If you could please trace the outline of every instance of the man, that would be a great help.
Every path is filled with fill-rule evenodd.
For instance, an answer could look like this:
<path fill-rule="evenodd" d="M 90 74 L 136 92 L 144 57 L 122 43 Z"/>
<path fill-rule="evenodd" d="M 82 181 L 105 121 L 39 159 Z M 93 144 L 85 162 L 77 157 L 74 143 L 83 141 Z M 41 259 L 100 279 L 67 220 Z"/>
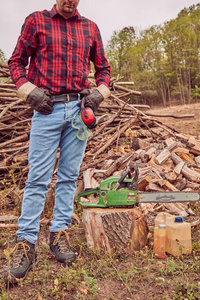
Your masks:
<path fill-rule="evenodd" d="M 39 219 L 44 207 L 45 199 L 53 172 L 54 164 L 58 147 L 60 147 L 60 156 L 58 166 L 54 210 L 50 230 L 50 252 L 63 264 L 70 264 L 76 259 L 76 255 L 69 246 L 67 229 L 71 222 L 71 217 L 73 210 L 73 202 L 80 165 L 82 161 L 87 140 L 81 140 L 76 137 L 76 133 L 71 122 L 79 111 L 80 101 L 84 97 L 85 107 L 90 107 L 94 112 L 101 102 L 110 95 L 109 87 L 110 73 L 110 68 L 106 59 L 99 29 L 95 23 L 81 16 L 77 9 L 79 0 L 57 0 L 51 11 L 34 12 L 27 17 L 23 26 L 14 51 L 9 61 L 9 66 L 12 78 L 16 85 L 19 97 L 27 101 L 34 110 L 31 127 L 29 153 L 29 171 L 23 198 L 21 215 L 18 221 L 19 230 L 17 231 L 11 266 L 9 271 L 4 276 L 5 283 L 16 283 L 24 279 L 36 259 L 35 246 L 39 229 Z M 91 90 L 87 77 L 90 71 L 90 61 L 94 62 L 97 88 Z M 27 76 L 25 68 L 31 58 Z"/>

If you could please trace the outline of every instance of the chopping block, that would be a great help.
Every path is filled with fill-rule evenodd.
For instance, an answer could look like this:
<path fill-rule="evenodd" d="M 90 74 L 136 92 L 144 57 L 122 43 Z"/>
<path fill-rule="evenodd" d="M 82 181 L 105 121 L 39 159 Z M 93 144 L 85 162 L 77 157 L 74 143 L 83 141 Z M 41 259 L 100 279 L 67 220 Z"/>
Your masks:
<path fill-rule="evenodd" d="M 122 208 L 118 208 L 83 208 L 83 223 L 87 242 L 87 246 L 92 249 L 102 250 L 111 254 L 116 251 L 122 251 L 132 255 L 136 251 L 142 249 L 148 242 L 148 233 L 149 231 L 146 219 L 142 212 L 138 207 Z"/>

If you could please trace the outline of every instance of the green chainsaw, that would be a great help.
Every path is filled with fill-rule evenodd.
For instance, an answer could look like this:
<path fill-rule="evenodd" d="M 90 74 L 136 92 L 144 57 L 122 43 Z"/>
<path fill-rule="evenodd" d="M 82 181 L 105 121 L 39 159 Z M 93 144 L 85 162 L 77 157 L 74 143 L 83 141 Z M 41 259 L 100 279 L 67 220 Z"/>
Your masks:
<path fill-rule="evenodd" d="M 86 207 L 98 207 L 100 208 L 122 206 L 120 207 L 129 206 L 133 206 L 137 203 L 165 203 L 188 202 L 195 202 L 200 200 L 199 193 L 194 191 L 195 192 L 183 192 L 179 191 L 175 192 L 166 191 L 162 192 L 138 192 L 138 170 L 136 166 L 134 166 L 135 175 L 133 179 L 131 177 L 131 172 L 129 168 L 123 173 L 121 177 L 116 176 L 112 176 L 105 179 L 101 181 L 99 187 L 92 189 L 85 189 L 84 192 L 78 194 L 78 202 L 81 206 Z"/>

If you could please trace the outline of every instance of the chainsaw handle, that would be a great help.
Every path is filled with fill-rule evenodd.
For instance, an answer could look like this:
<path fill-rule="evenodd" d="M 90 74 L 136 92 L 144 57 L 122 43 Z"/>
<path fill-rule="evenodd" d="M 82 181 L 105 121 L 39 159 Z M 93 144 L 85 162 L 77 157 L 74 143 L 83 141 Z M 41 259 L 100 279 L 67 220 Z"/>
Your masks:
<path fill-rule="evenodd" d="M 88 196 L 88 195 L 97 194 L 99 195 L 99 187 L 95 188 L 90 188 L 86 189 L 81 193 L 80 193 L 77 195 L 78 203 L 82 205 L 83 206 L 92 206 L 90 207 L 94 206 L 94 203 L 92 202 L 87 202 L 85 203 L 81 201 L 81 197 Z"/>
<path fill-rule="evenodd" d="M 136 165 L 134 165 L 135 176 L 134 177 L 132 181 L 129 186 L 129 189 L 133 190 L 137 190 L 138 188 L 138 177 L 139 173 L 138 169 Z"/>
<path fill-rule="evenodd" d="M 129 178 L 131 178 L 131 174 L 130 169 L 127 169 L 122 175 L 112 190 L 117 190 L 120 186 L 128 174 Z"/>
<path fill-rule="evenodd" d="M 138 169 L 136 165 L 134 165 L 135 176 L 134 177 L 132 181 L 132 183 L 136 183 L 138 181 L 138 177 L 139 173 Z"/>
<path fill-rule="evenodd" d="M 129 178 L 131 178 L 131 174 L 130 169 L 127 169 L 122 175 L 118 181 L 119 185 L 120 184 L 123 182 L 127 175 L 128 175 Z"/>

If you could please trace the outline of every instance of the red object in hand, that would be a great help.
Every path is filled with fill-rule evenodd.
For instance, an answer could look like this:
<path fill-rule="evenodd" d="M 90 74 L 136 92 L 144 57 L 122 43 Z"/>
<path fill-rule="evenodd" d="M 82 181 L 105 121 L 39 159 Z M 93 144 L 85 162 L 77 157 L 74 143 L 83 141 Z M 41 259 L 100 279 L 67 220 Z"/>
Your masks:
<path fill-rule="evenodd" d="M 82 118 L 83 122 L 87 125 L 89 125 L 93 123 L 95 118 L 94 114 L 91 108 L 84 108 L 81 113 Z"/>
<path fill-rule="evenodd" d="M 97 119 L 95 115 L 94 114 L 94 113 L 91 108 L 87 107 L 89 108 L 84 108 L 81 112 L 81 116 L 84 123 L 89 129 L 95 128 L 96 127 L 98 122 L 97 123 Z"/>

